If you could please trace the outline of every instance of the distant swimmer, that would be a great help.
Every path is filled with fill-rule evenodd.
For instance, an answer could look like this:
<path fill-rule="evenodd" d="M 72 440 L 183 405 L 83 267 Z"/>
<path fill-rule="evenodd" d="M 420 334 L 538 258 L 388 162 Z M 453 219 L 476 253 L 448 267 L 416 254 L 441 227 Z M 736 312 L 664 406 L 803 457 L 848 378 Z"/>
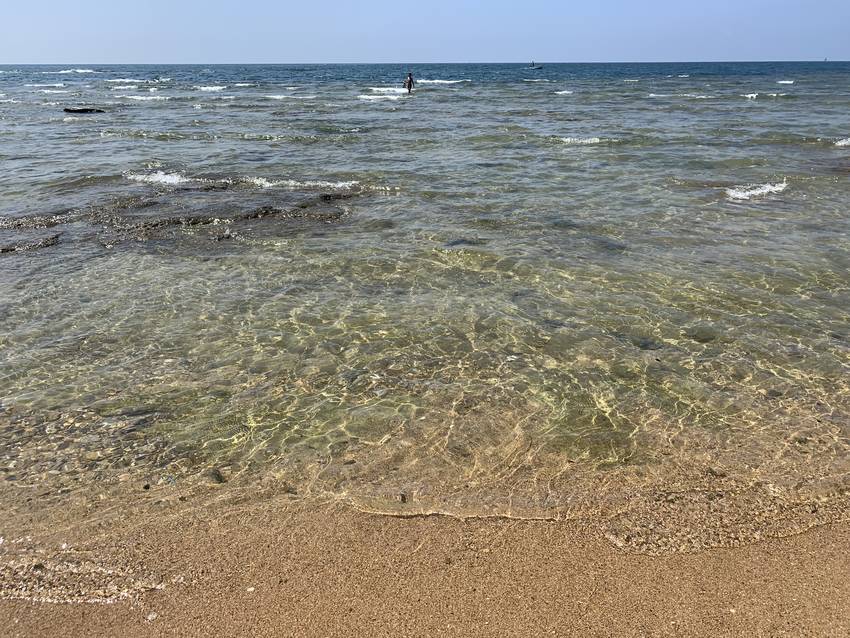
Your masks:
<path fill-rule="evenodd" d="M 411 93 L 415 85 L 415 82 L 411 71 L 404 81 L 403 87 L 407 89 L 409 94 Z"/>

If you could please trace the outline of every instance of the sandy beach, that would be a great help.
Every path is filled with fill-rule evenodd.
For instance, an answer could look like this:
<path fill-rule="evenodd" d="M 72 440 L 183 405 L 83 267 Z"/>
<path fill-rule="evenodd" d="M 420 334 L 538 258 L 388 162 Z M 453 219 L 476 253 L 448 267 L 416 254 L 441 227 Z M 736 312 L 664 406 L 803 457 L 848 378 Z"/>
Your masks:
<path fill-rule="evenodd" d="M 850 527 L 844 522 L 802 534 L 736 548 L 649 556 L 625 552 L 580 524 L 500 519 L 461 520 L 443 516 L 393 517 L 368 514 L 340 504 L 314 502 L 290 496 L 246 500 L 188 496 L 175 502 L 153 496 L 114 526 L 92 517 L 86 529 L 56 527 L 25 539 L 5 538 L 0 571 L 0 635 L 7 636 L 525 636 L 843 636 L 850 632 L 850 583 L 845 576 L 850 572 Z M 91 599 L 105 594 L 127 593 L 110 604 L 77 602 L 39 603 L 32 599 Z"/>

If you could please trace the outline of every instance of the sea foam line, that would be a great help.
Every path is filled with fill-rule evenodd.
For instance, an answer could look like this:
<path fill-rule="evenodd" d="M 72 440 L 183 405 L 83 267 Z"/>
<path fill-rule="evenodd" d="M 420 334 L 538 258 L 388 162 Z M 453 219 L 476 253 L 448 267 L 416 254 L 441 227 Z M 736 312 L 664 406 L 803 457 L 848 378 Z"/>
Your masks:
<path fill-rule="evenodd" d="M 732 200 L 737 201 L 744 201 L 772 194 L 777 194 L 786 190 L 788 186 L 787 178 L 783 182 L 778 183 L 753 184 L 742 186 L 737 186 L 726 190 L 727 197 Z"/>
<path fill-rule="evenodd" d="M 333 182 L 321 180 L 310 180 L 302 181 L 290 179 L 278 180 L 272 180 L 262 177 L 253 177 L 249 176 L 234 178 L 213 179 L 187 176 L 182 173 L 169 173 L 159 170 L 151 173 L 137 173 L 129 172 L 124 174 L 126 179 L 142 183 L 173 186 L 190 183 L 230 185 L 249 185 L 261 188 L 318 189 L 350 190 L 360 186 L 360 181 L 354 180 Z"/>

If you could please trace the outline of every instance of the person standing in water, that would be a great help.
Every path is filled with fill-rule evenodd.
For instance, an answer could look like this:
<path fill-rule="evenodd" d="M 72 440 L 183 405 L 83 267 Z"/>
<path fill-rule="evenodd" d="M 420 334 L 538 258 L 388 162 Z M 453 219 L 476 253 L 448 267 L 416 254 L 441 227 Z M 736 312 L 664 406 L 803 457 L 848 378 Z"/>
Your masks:
<path fill-rule="evenodd" d="M 413 77 L 412 72 L 409 72 L 407 77 L 404 82 L 403 86 L 407 89 L 409 94 L 411 93 L 415 85 L 415 82 Z"/>

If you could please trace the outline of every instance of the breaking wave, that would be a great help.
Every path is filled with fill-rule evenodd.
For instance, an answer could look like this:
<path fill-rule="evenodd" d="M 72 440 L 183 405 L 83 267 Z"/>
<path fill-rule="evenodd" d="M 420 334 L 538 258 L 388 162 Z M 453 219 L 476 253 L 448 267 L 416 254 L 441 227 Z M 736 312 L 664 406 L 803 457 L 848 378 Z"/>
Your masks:
<path fill-rule="evenodd" d="M 735 201 L 744 201 L 762 197 L 772 194 L 777 194 L 786 190 L 788 186 L 787 179 L 780 183 L 770 183 L 740 186 L 727 189 L 726 192 L 728 198 Z"/>

